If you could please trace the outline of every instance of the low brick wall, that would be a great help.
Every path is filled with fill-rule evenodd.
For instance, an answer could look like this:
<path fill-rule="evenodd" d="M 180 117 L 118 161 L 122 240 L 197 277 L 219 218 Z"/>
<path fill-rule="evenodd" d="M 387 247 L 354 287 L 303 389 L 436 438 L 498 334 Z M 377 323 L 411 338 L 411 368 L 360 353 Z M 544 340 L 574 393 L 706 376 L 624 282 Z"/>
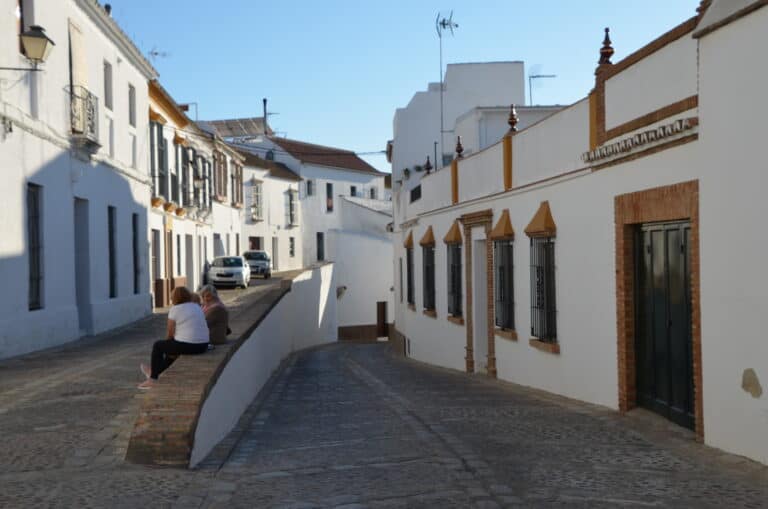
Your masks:
<path fill-rule="evenodd" d="M 142 464 L 184 466 L 188 464 L 193 444 L 194 431 L 196 427 L 200 409 L 227 362 L 273 307 L 290 291 L 291 281 L 296 274 L 292 273 L 285 275 L 279 288 L 270 291 L 256 300 L 237 307 L 230 307 L 230 327 L 232 331 L 228 344 L 218 346 L 213 350 L 199 356 L 180 356 L 169 369 L 164 372 L 159 383 L 145 393 L 134 427 L 126 454 L 126 461 Z"/>
<path fill-rule="evenodd" d="M 126 461 L 139 464 L 188 467 L 195 447 L 195 437 L 203 409 L 230 362 L 246 344 L 254 339 L 256 330 L 270 314 L 293 290 L 294 280 L 300 286 L 302 281 L 313 278 L 323 268 L 315 268 L 285 274 L 280 286 L 267 292 L 254 301 L 247 301 L 235 306 L 230 306 L 230 327 L 232 331 L 230 342 L 202 355 L 180 357 L 160 378 L 159 382 L 150 390 L 143 394 L 143 398 L 126 453 Z"/>

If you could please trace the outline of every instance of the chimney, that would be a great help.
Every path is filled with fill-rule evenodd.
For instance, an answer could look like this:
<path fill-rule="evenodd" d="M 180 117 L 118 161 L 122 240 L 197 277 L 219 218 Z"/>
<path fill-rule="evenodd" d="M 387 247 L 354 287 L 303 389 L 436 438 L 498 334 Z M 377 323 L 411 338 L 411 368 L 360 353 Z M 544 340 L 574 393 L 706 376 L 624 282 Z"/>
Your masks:
<path fill-rule="evenodd" d="M 263 98 L 263 118 L 264 134 L 266 135 L 268 134 L 267 119 L 267 98 Z"/>
<path fill-rule="evenodd" d="M 112 8 L 111 4 L 105 4 L 104 6 L 104 10 L 105 10 L 107 15 L 111 17 L 111 14 Z"/>

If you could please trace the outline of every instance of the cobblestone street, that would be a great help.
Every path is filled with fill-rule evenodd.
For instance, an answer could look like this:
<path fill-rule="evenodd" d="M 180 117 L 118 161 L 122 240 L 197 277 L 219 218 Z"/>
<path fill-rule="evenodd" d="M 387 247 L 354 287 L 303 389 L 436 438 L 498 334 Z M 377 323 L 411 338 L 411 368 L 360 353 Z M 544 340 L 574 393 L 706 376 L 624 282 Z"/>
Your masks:
<path fill-rule="evenodd" d="M 87 344 L 77 348 L 1 363 L 0 428 L 4 451 L 0 461 L 0 507 L 500 507 L 509 506 L 532 507 L 768 507 L 768 473 L 766 467 L 698 445 L 690 434 L 643 413 L 625 416 L 523 388 L 427 366 L 392 356 L 385 344 L 341 344 L 305 351 L 291 358 L 242 418 L 239 425 L 196 471 L 141 467 L 124 463 L 121 458 L 135 412 L 139 362 L 159 325 L 159 316 L 131 328 L 131 340 Z"/>

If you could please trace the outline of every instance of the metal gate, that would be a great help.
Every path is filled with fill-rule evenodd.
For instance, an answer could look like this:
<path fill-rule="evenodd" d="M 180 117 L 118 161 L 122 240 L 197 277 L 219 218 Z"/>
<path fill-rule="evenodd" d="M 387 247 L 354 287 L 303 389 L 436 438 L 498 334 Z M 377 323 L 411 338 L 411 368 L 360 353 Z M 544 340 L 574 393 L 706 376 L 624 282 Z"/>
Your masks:
<path fill-rule="evenodd" d="M 695 428 L 691 319 L 690 266 L 690 223 L 686 222 L 643 224 L 638 230 L 636 240 L 636 283 L 637 293 L 635 314 L 636 318 L 636 345 L 637 400 L 638 404 L 664 416 L 676 423 L 689 428 Z"/>

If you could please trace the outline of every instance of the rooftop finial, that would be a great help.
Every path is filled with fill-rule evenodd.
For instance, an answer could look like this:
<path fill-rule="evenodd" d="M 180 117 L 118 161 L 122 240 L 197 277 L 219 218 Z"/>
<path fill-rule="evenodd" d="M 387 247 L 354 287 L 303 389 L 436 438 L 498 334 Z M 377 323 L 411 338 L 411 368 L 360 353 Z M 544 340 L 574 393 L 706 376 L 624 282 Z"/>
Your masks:
<path fill-rule="evenodd" d="M 427 174 L 429 174 L 433 168 L 432 164 L 431 163 L 430 158 L 431 157 L 427 156 L 426 162 L 424 165 L 424 169 Z"/>
<path fill-rule="evenodd" d="M 605 36 L 603 41 L 603 45 L 600 51 L 600 56 L 599 65 L 611 65 L 612 63 L 610 59 L 614 52 L 609 34 L 609 28 L 605 27 Z"/>
<path fill-rule="evenodd" d="M 457 136 L 457 141 L 455 151 L 457 155 L 457 159 L 459 159 L 462 157 L 462 153 L 464 149 L 461 143 L 461 136 Z"/>
<path fill-rule="evenodd" d="M 510 126 L 510 131 L 513 132 L 517 131 L 516 125 L 517 125 L 519 120 L 517 115 L 516 108 L 514 104 L 512 104 L 510 110 L 508 121 L 508 125 Z"/>

